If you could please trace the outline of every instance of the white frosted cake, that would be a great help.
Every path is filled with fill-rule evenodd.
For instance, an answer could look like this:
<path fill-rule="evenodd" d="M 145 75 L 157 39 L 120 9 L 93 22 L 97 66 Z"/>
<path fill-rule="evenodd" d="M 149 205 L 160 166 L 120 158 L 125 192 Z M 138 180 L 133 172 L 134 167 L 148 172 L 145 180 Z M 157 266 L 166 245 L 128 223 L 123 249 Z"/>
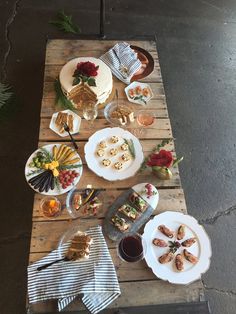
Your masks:
<path fill-rule="evenodd" d="M 99 59 L 91 57 L 79 57 L 71 60 L 67 63 L 62 68 L 59 76 L 61 87 L 67 98 L 71 100 L 75 107 L 79 107 L 84 105 L 89 102 L 92 102 L 97 104 L 104 103 L 109 96 L 112 91 L 113 83 L 111 70 L 104 62 Z M 79 82 L 75 82 L 75 78 L 74 74 L 76 69 L 78 65 L 84 64 L 85 62 L 89 71 L 92 67 L 92 70 L 88 72 L 97 74 L 95 75 L 87 75 L 88 80 L 83 81 L 84 76 L 80 76 Z M 84 75 L 83 73 L 78 75 Z M 90 84 L 91 80 L 93 82 Z"/>

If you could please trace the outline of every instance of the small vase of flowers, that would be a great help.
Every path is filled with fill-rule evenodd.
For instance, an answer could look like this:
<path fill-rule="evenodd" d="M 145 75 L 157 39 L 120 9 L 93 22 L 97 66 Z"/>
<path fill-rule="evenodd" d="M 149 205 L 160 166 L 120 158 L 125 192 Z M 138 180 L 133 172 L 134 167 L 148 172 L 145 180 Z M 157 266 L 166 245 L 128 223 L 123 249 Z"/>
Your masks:
<path fill-rule="evenodd" d="M 172 173 L 170 169 L 171 168 L 177 166 L 177 164 L 183 160 L 183 157 L 179 158 L 174 158 L 173 153 L 164 149 L 161 149 L 162 147 L 168 143 L 170 143 L 168 141 L 164 141 L 156 147 L 153 152 L 145 161 L 145 166 L 143 167 L 150 167 L 152 170 L 153 174 L 162 180 L 168 180 L 172 178 Z"/>

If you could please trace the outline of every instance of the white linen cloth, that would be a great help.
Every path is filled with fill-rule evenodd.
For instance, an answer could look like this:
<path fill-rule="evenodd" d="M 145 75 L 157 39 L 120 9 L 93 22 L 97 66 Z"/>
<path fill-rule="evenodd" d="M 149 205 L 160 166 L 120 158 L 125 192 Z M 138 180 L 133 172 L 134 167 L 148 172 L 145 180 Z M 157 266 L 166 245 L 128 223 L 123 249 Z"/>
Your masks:
<path fill-rule="evenodd" d="M 89 229 L 86 233 L 92 237 L 93 241 L 91 247 L 89 259 L 84 261 L 74 261 L 60 262 L 52 265 L 47 268 L 40 271 L 37 270 L 38 267 L 51 262 L 60 258 L 57 250 L 52 251 L 49 255 L 34 263 L 28 267 L 28 290 L 29 302 L 33 303 L 50 299 L 58 299 L 58 309 L 61 311 L 80 294 L 83 294 L 82 300 L 84 304 L 89 310 L 93 314 L 97 313 L 106 307 L 120 295 L 120 290 L 115 269 L 106 243 L 100 225 Z M 66 242 L 63 247 L 63 253 L 66 252 L 71 242 Z"/>
<path fill-rule="evenodd" d="M 129 84 L 131 79 L 136 72 L 141 68 L 142 64 L 140 60 L 138 59 L 137 54 L 131 49 L 129 44 L 125 42 L 122 42 L 118 43 L 112 48 L 99 58 L 109 66 L 112 72 L 116 77 L 122 81 L 127 84 Z"/>

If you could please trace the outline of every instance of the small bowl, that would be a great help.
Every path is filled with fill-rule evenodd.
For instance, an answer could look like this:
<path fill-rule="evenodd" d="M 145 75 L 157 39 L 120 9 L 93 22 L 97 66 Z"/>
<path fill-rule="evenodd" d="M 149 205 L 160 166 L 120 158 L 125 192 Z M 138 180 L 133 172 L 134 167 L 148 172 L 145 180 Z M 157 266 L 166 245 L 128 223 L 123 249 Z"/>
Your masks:
<path fill-rule="evenodd" d="M 59 200 L 56 197 L 52 196 L 48 196 L 43 198 L 40 203 L 40 209 L 43 216 L 50 219 L 53 219 L 57 217 L 61 214 L 61 204 Z M 50 202 L 51 201 L 55 201 L 57 203 L 58 207 L 58 209 L 53 212 L 53 208 L 52 206 L 51 208 L 49 203 L 48 210 L 48 214 L 46 214 L 46 208 L 44 208 L 46 202 Z M 51 209 L 51 215 L 49 212 Z"/>
<path fill-rule="evenodd" d="M 97 210 L 95 215 L 92 209 L 88 210 L 91 202 L 89 202 L 84 205 L 82 205 L 77 211 L 73 205 L 74 198 L 76 194 L 80 194 L 84 193 L 84 190 L 80 189 L 74 188 L 67 194 L 66 203 L 66 207 L 68 212 L 72 218 L 92 218 L 96 217 L 102 212 L 104 205 L 104 196 L 103 192 L 100 192 L 97 197 L 102 204 L 101 205 Z"/>
<path fill-rule="evenodd" d="M 127 97 L 130 102 L 142 105 L 143 106 L 147 105 L 148 101 L 150 101 L 153 97 L 154 96 L 150 86 L 146 83 L 142 83 L 135 81 L 133 82 L 125 88 L 125 92 Z M 131 98 L 129 94 L 129 92 L 132 88 L 134 90 L 138 87 L 140 87 L 142 91 L 145 88 L 149 89 L 150 95 L 146 96 L 141 93 L 140 95 L 136 94 Z"/>
<path fill-rule="evenodd" d="M 111 103 L 107 104 L 104 110 L 104 115 L 107 121 L 113 125 L 115 126 L 119 126 L 124 127 L 129 126 L 134 122 L 129 122 L 129 120 L 126 124 L 122 125 L 118 119 L 119 118 L 114 118 L 111 116 L 114 111 L 118 108 L 117 101 L 112 101 Z M 128 111 L 134 112 L 133 108 L 129 106 L 125 105 L 121 102 L 119 102 L 119 107 L 123 108 Z"/>

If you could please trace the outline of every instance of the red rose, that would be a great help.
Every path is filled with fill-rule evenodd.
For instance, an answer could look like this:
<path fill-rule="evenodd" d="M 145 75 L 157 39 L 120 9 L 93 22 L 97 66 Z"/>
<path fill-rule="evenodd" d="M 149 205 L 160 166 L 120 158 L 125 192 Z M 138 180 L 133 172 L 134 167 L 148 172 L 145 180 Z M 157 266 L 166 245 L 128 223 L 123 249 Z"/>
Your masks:
<path fill-rule="evenodd" d="M 83 75 L 88 77 L 92 76 L 94 76 L 92 77 L 97 76 L 98 72 L 97 71 L 99 67 L 100 66 L 96 66 L 95 64 L 88 61 L 86 62 L 81 62 L 77 64 L 77 72 Z"/>
<path fill-rule="evenodd" d="M 147 165 L 152 167 L 153 166 L 165 167 L 169 168 L 173 163 L 173 159 L 172 154 L 170 151 L 162 150 L 161 149 L 159 153 L 155 153 L 151 155 L 149 161 L 148 159 Z"/>

